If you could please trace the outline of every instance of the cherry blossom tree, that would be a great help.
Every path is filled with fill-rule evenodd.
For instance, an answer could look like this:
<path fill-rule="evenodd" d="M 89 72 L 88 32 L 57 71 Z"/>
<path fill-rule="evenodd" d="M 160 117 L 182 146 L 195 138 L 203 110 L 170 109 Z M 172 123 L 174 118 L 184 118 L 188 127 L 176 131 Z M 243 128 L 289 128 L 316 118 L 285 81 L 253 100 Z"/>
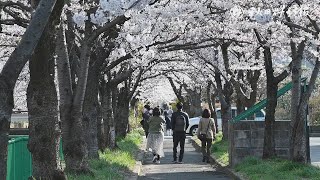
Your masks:
<path fill-rule="evenodd" d="M 1 122 L 0 120 L 1 125 L 0 134 L 1 134 L 0 141 L 1 146 L 0 153 L 1 155 L 0 160 L 0 177 L 5 180 L 6 174 L 6 166 L 8 138 L 8 134 L 10 121 L 12 110 L 14 106 L 13 97 L 13 92 L 15 85 L 16 80 L 18 79 L 19 75 L 25 64 L 29 59 L 38 43 L 41 36 L 49 20 L 51 14 L 55 5 L 56 1 L 49 1 L 43 0 L 39 2 L 39 5 L 34 14 L 32 19 L 20 41 L 17 46 L 8 59 L 3 67 L 0 75 L 1 83 L 0 89 L 1 95 L 1 103 L 0 107 L 1 111 L 0 115 Z"/>
<path fill-rule="evenodd" d="M 34 51 L 29 63 L 30 75 L 30 79 L 27 91 L 27 99 L 29 122 L 29 137 L 28 148 L 32 155 L 33 177 L 37 179 L 46 178 L 59 178 L 57 177 L 65 178 L 62 171 L 61 167 L 59 167 L 59 148 L 61 133 L 58 123 L 58 104 L 56 88 L 54 80 L 55 78 L 55 65 L 54 67 L 55 48 L 56 26 L 58 25 L 64 3 L 62 0 L 56 3 L 47 25 Z"/>
<path fill-rule="evenodd" d="M 290 28 L 290 35 L 291 39 L 290 43 L 292 55 L 292 79 L 293 85 L 291 103 L 291 120 L 292 131 L 290 143 L 290 153 L 291 159 L 298 162 L 307 163 L 308 160 L 306 148 L 306 136 L 305 132 L 307 109 L 307 105 L 312 92 L 314 88 L 318 73 L 320 64 L 319 59 L 319 36 L 320 30 L 317 18 L 319 14 L 318 10 L 320 5 L 311 1 L 293 1 L 288 3 L 284 9 L 285 24 Z M 306 57 L 306 53 L 310 54 L 312 61 L 314 64 L 314 68 L 311 74 L 307 90 L 302 91 L 301 87 L 302 65 L 302 60 Z M 305 47 L 309 45 L 309 49 Z"/>

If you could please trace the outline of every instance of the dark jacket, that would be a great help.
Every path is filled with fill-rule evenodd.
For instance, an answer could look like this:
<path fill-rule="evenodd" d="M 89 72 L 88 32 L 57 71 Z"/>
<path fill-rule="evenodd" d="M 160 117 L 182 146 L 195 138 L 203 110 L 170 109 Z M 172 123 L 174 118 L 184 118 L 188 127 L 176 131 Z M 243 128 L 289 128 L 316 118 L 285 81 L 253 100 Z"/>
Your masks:
<path fill-rule="evenodd" d="M 171 129 L 171 121 L 169 117 L 167 116 L 165 116 L 166 126 L 167 131 L 168 130 Z"/>
<path fill-rule="evenodd" d="M 142 114 L 143 120 L 143 125 L 142 125 L 144 130 L 148 132 L 149 128 L 149 124 L 148 121 L 151 115 L 147 110 L 146 112 Z"/>
<path fill-rule="evenodd" d="M 172 115 L 171 122 L 171 127 L 173 131 L 175 130 L 176 120 L 177 117 L 181 115 L 182 115 L 184 116 L 186 121 L 186 125 L 185 129 L 187 129 L 189 126 L 189 118 L 188 114 L 182 111 L 176 111 L 178 112 L 174 112 Z"/>

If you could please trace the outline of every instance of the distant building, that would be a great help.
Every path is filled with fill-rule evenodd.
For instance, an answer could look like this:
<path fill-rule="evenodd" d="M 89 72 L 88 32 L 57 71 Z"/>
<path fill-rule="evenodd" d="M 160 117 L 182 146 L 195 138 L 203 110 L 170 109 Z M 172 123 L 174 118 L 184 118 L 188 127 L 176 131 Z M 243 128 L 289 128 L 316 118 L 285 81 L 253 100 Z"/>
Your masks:
<path fill-rule="evenodd" d="M 11 128 L 28 128 L 28 113 L 26 112 L 23 112 L 19 113 L 13 113 L 11 117 L 10 129 Z"/>

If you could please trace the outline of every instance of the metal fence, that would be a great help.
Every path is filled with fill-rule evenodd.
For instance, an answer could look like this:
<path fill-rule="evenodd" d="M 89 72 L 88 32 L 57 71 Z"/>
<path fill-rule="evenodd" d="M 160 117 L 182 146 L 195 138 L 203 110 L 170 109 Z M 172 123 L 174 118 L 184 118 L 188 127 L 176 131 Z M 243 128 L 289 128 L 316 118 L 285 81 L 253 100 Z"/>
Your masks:
<path fill-rule="evenodd" d="M 10 138 L 8 145 L 8 149 L 7 168 L 7 176 L 6 180 L 27 180 L 32 174 L 32 161 L 31 154 L 27 148 L 29 137 L 25 135 L 23 136 L 24 135 L 20 136 L 12 136 L 8 137 Z M 62 148 L 62 143 L 60 143 L 60 153 L 59 151 L 61 161 L 64 161 L 64 158 Z"/>

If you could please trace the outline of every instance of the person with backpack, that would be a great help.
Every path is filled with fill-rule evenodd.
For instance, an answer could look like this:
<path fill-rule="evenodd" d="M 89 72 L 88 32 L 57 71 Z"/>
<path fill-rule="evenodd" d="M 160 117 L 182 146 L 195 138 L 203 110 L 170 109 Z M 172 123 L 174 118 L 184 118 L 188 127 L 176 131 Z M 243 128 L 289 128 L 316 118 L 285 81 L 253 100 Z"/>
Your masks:
<path fill-rule="evenodd" d="M 176 106 L 177 108 L 177 112 L 174 112 L 172 115 L 171 122 L 171 126 L 173 133 L 173 162 L 181 164 L 183 159 L 184 152 L 184 148 L 186 136 L 186 132 L 185 132 L 189 125 L 189 118 L 188 114 L 182 111 L 183 105 L 183 104 L 179 102 Z M 177 147 L 180 143 L 180 152 L 178 162 L 177 159 Z"/>
<path fill-rule="evenodd" d="M 198 137 L 201 141 L 201 146 L 203 157 L 202 162 L 205 162 L 210 163 L 209 156 L 210 158 L 210 150 L 212 143 L 215 138 L 216 133 L 216 129 L 215 122 L 211 117 L 210 111 L 208 109 L 204 109 L 202 115 L 202 117 L 199 122 L 197 134 Z"/>

